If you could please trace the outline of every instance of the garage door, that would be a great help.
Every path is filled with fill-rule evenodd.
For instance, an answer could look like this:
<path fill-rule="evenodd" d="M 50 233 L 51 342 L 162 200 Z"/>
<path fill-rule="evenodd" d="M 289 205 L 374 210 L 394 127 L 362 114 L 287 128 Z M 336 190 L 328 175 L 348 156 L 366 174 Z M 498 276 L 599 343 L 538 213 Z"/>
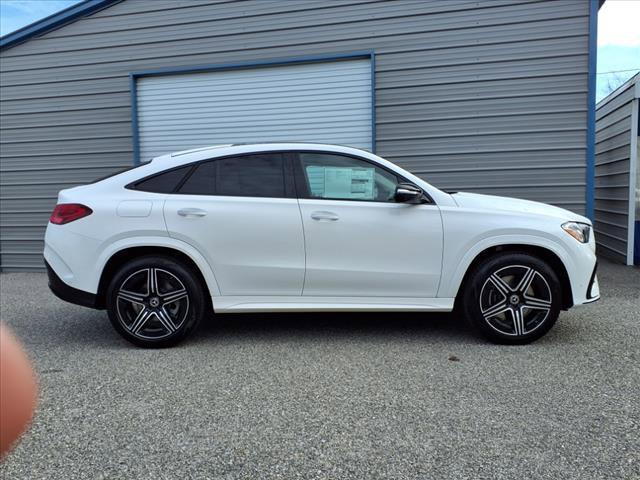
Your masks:
<path fill-rule="evenodd" d="M 170 152 L 217 144 L 252 142 L 299 141 L 341 144 L 372 150 L 372 84 L 370 59 L 358 59 L 327 62 L 298 64 L 183 74 L 139 77 L 137 81 L 138 132 L 140 156 L 141 161 Z"/>

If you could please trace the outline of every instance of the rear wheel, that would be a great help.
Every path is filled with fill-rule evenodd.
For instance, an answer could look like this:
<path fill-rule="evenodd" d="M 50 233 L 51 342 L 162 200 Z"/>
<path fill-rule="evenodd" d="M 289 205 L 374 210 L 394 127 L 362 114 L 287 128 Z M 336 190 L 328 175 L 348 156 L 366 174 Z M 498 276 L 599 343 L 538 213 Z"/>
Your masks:
<path fill-rule="evenodd" d="M 204 315 L 206 308 L 205 293 L 195 273 L 170 257 L 146 256 L 127 263 L 114 275 L 107 292 L 107 308 L 110 319 L 115 329 L 128 341 L 142 347 L 166 347 L 175 345 L 185 338 L 197 325 Z"/>
<path fill-rule="evenodd" d="M 485 260 L 472 272 L 464 293 L 464 311 L 470 323 L 487 338 L 497 343 L 514 344 L 523 344 L 532 342 L 546 334 L 558 319 L 561 303 L 561 287 L 557 276 L 547 263 L 532 255 L 521 253 L 503 253 Z"/>

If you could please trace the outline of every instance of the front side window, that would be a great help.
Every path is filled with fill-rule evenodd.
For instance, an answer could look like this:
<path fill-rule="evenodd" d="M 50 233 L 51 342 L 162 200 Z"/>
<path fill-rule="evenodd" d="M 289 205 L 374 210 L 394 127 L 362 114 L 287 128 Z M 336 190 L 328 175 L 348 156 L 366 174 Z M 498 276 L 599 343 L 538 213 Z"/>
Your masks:
<path fill-rule="evenodd" d="M 394 202 L 395 194 L 398 180 L 395 175 L 373 164 L 360 159 L 337 154 L 317 153 L 300 153 L 299 157 L 303 175 L 310 198 L 388 202 Z"/>
<path fill-rule="evenodd" d="M 284 161 L 282 154 L 255 154 L 223 158 L 200 163 L 178 191 L 182 194 L 263 197 L 286 197 L 285 188 Z"/>

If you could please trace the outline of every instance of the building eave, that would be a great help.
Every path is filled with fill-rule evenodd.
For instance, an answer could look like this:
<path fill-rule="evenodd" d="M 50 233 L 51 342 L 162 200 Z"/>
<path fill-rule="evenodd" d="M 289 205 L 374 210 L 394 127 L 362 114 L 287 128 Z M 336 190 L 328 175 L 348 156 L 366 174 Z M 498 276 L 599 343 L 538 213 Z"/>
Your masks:
<path fill-rule="evenodd" d="M 4 50 L 24 42 L 32 38 L 71 23 L 79 18 L 87 16 L 123 0 L 85 0 L 81 2 L 28 25 L 6 35 L 0 38 L 0 50 Z"/>
<path fill-rule="evenodd" d="M 632 87 L 635 88 L 634 94 L 634 98 L 640 98 L 640 71 L 630 78 L 623 84 L 618 87 L 612 92 L 602 99 L 597 103 L 596 108 L 599 109 L 630 88 Z"/>

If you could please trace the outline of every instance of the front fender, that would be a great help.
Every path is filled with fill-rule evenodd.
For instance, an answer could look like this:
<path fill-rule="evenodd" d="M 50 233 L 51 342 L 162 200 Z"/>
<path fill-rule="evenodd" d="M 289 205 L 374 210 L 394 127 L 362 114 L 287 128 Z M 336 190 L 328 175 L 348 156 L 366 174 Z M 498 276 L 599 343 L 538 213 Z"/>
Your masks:
<path fill-rule="evenodd" d="M 465 274 L 474 260 L 482 252 L 490 248 L 505 245 L 521 245 L 541 247 L 551 251 L 560 259 L 565 266 L 573 286 L 573 281 L 571 273 L 574 269 L 574 261 L 568 249 L 560 243 L 551 238 L 535 235 L 525 235 L 521 234 L 513 235 L 506 234 L 492 236 L 479 240 L 458 257 L 454 252 L 448 256 L 449 262 L 445 259 L 443 265 L 443 273 L 437 297 L 446 298 L 455 298 L 458 292 Z"/>

